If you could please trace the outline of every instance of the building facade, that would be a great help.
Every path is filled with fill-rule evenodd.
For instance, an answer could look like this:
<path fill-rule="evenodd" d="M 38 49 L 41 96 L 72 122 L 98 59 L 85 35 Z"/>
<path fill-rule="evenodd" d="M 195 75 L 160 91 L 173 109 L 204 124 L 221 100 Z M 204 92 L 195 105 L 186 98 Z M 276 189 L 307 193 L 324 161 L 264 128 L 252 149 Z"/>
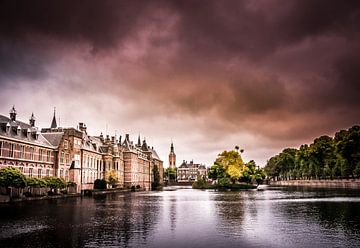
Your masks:
<path fill-rule="evenodd" d="M 145 139 L 141 145 L 139 136 L 138 144 L 134 145 L 127 133 L 122 143 L 121 137 L 109 136 L 104 137 L 102 133 L 98 136 L 90 136 L 87 132 L 87 128 L 85 123 L 79 123 L 78 128 L 62 128 L 57 126 L 55 112 L 50 127 L 41 129 L 35 127 L 35 118 L 32 113 L 28 123 L 21 122 L 16 119 L 16 111 L 14 106 L 10 112 L 9 118 L 0 114 L 0 167 L 12 166 L 20 169 L 27 177 L 35 177 L 56 176 L 76 183 L 78 190 L 93 189 L 93 184 L 96 179 L 103 179 L 107 180 L 110 174 L 115 175 L 117 179 L 117 187 L 126 187 L 137 186 L 146 190 L 150 189 L 153 178 L 153 170 L 156 165 L 160 173 L 160 180 L 163 181 L 163 163 L 157 154 L 153 147 L 147 146 Z"/>
<path fill-rule="evenodd" d="M 200 164 L 196 164 L 192 161 L 191 160 L 189 164 L 188 162 L 184 160 L 182 164 L 177 168 L 177 181 L 180 182 L 189 182 L 196 181 L 200 177 L 207 179 L 208 174 L 207 173 L 207 169 L 205 165 Z"/>

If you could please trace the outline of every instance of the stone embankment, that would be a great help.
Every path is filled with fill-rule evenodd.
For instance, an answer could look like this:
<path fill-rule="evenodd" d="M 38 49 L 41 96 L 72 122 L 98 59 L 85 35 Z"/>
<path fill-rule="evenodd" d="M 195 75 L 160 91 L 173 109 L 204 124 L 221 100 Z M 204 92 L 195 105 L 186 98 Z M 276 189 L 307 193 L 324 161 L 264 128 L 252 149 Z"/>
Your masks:
<path fill-rule="evenodd" d="M 313 187 L 332 188 L 356 188 L 360 189 L 360 179 L 343 179 L 339 180 L 335 179 L 333 180 L 327 179 L 325 180 L 294 180 L 274 181 L 270 181 L 269 183 L 270 185 L 287 186 L 304 186 Z"/>

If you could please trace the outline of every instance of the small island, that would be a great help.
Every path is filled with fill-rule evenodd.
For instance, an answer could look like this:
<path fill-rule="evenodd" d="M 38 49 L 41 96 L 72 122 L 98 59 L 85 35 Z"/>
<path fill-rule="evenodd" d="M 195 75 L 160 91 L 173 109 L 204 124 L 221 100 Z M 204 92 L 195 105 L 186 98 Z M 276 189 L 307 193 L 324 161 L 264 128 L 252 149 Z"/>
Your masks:
<path fill-rule="evenodd" d="M 249 161 L 249 162 L 245 164 L 240 154 L 244 152 L 244 150 L 239 148 L 239 146 L 235 146 L 235 150 L 225 151 L 218 155 L 214 164 L 209 170 L 208 177 L 211 181 L 207 181 L 204 177 L 200 177 L 197 181 L 193 183 L 192 187 L 195 189 L 207 189 L 228 190 L 230 191 L 235 190 L 252 189 L 256 189 L 259 184 L 262 183 L 265 178 L 265 174 L 263 169 L 259 168 L 256 164 L 254 160 Z"/>

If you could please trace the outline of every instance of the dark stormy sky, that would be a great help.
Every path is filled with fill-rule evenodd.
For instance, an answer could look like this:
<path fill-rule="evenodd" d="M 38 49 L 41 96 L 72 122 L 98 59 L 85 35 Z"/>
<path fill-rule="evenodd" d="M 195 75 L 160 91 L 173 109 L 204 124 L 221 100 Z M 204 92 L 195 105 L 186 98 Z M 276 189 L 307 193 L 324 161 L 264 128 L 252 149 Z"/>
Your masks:
<path fill-rule="evenodd" d="M 18 118 L 27 121 L 33 111 L 40 127 L 49 126 L 55 106 L 62 126 L 75 126 L 81 121 L 87 124 L 90 134 L 99 135 L 101 131 L 111 135 L 129 133 L 135 141 L 139 133 L 156 148 L 167 166 L 170 141 L 173 140 L 179 163 L 184 159 L 211 165 L 218 153 L 225 149 L 230 149 L 237 145 L 245 149 L 244 157 L 246 161 L 253 159 L 260 165 L 264 165 L 269 157 L 279 152 L 285 147 L 297 147 L 304 142 L 309 143 L 317 136 L 325 134 L 332 135 L 338 130 L 360 123 L 360 1 L 297 0 L 217 1 L 41 1 L 12 1 L 0 1 L 0 113 L 7 114 L 14 103 L 18 111 Z"/>

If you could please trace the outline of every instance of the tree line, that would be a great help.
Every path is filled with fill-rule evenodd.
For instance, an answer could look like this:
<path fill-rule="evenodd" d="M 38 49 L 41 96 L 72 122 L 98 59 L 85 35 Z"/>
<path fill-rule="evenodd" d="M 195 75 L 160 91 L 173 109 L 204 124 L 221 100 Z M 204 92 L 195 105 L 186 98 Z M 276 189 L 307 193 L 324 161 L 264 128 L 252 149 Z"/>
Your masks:
<path fill-rule="evenodd" d="M 264 169 L 268 177 L 275 180 L 306 179 L 321 179 L 360 178 L 360 126 L 356 125 L 346 130 L 342 130 L 336 133 L 334 137 L 324 135 L 317 138 L 310 145 L 306 144 L 301 145 L 299 149 L 291 148 L 287 148 L 278 154 L 269 159 Z"/>
<path fill-rule="evenodd" d="M 1 169 L 0 170 L 0 187 L 5 188 L 7 195 L 10 191 L 9 187 L 19 189 L 29 188 L 24 194 L 27 196 L 32 196 L 31 189 L 46 189 L 49 191 L 45 192 L 49 195 L 53 194 L 57 194 L 57 190 L 62 190 L 62 193 L 67 193 L 67 188 L 76 186 L 76 183 L 72 182 L 66 182 L 64 179 L 51 176 L 42 178 L 30 178 L 25 176 L 19 169 L 11 167 L 6 167 Z"/>

